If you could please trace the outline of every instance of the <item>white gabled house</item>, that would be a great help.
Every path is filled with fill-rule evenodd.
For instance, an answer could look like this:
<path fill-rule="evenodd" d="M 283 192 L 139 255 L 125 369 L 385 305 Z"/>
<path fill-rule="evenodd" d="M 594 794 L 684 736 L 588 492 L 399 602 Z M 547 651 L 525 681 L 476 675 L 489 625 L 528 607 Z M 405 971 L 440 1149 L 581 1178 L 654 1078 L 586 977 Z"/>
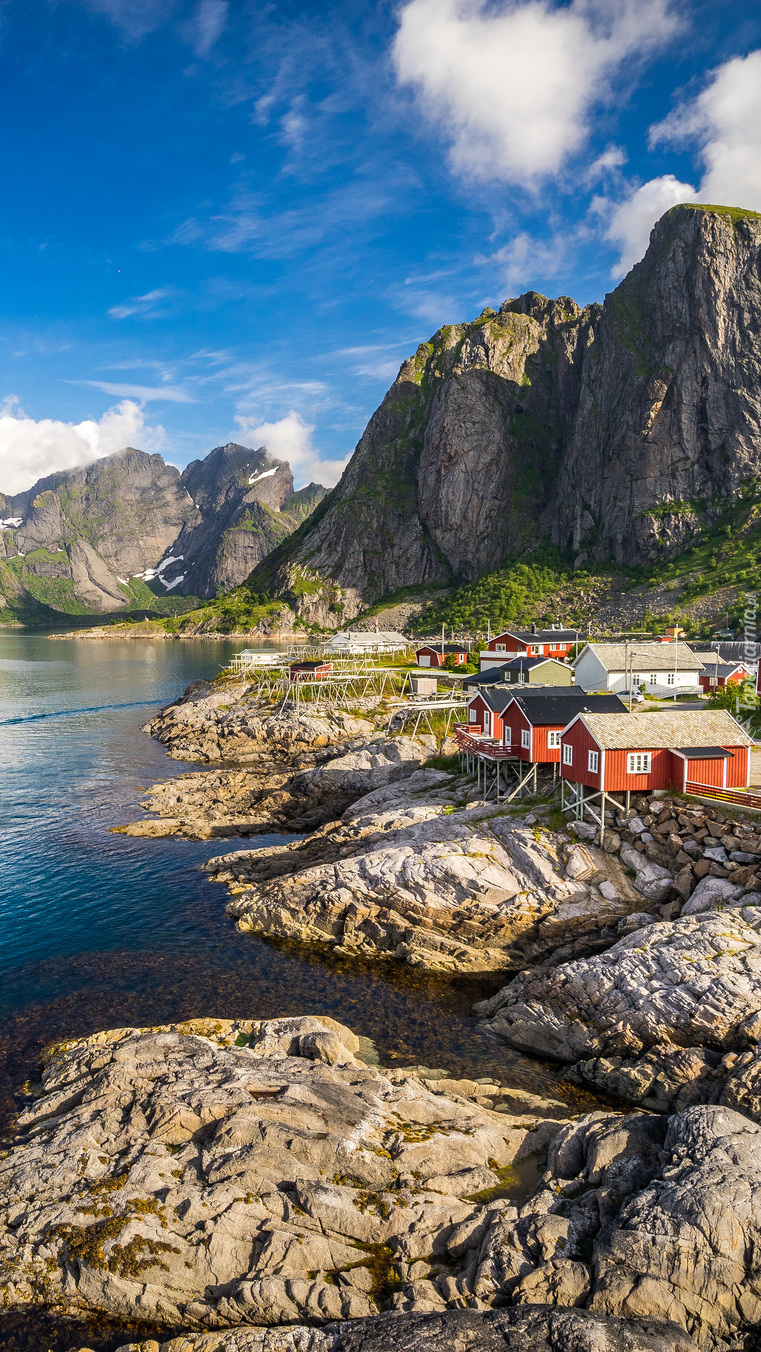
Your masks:
<path fill-rule="evenodd" d="M 703 671 L 703 663 L 685 642 L 646 642 L 633 641 L 629 643 L 587 643 L 574 663 L 576 683 L 588 691 L 624 692 L 630 688 L 637 690 L 644 684 L 646 694 L 663 697 L 679 694 L 701 694 L 700 675 Z"/>

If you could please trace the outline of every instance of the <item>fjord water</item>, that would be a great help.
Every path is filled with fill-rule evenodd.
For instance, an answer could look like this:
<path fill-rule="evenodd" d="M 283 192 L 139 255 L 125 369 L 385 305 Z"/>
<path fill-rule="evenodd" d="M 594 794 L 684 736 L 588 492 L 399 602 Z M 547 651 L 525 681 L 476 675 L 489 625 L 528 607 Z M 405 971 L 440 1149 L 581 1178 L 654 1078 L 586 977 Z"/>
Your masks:
<path fill-rule="evenodd" d="M 141 730 L 156 709 L 173 699 L 193 680 L 213 676 L 241 644 L 58 639 L 20 631 L 0 631 L 0 1053 L 5 1053 L 5 1098 L 32 1073 L 38 1048 L 53 1040 L 107 1027 L 148 1024 L 201 1015 L 255 1017 L 305 1012 L 326 1012 L 375 1039 L 384 1058 L 446 1066 L 460 1073 L 483 1074 L 512 1067 L 511 1079 L 528 1078 L 535 1089 L 546 1076 L 477 1033 L 470 1003 L 486 990 L 472 981 L 447 984 L 388 965 L 379 968 L 276 947 L 238 933 L 224 912 L 226 889 L 209 881 L 198 866 L 211 855 L 241 847 L 241 841 L 198 842 L 139 839 L 111 833 L 110 828 L 139 817 L 140 790 L 157 779 L 200 769 L 174 761 Z M 252 847 L 281 837 L 256 837 L 245 843 Z"/>

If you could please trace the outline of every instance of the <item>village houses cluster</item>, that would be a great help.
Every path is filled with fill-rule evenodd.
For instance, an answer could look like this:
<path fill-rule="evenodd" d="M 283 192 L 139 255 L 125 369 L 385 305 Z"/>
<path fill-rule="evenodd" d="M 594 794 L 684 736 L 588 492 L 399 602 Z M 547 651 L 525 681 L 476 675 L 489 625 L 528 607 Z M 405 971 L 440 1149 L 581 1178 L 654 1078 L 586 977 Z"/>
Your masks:
<path fill-rule="evenodd" d="M 546 629 L 509 630 L 496 635 L 479 654 L 481 671 L 464 678 L 468 695 L 466 721 L 455 726 L 457 744 L 486 782 L 491 767 L 498 795 L 509 765 L 513 784 L 536 786 L 538 770 L 560 779 L 572 805 L 596 802 L 604 813 L 607 798 L 614 794 L 628 805 L 631 793 L 650 793 L 671 788 L 699 794 L 700 789 L 743 790 L 750 782 L 752 738 L 728 710 L 693 707 L 697 701 L 713 690 L 758 679 L 756 665 L 725 657 L 718 651 L 699 653 L 677 636 L 620 642 L 580 643 L 577 631 L 554 626 Z M 443 644 L 418 647 L 416 656 L 419 667 L 465 666 L 471 657 L 467 645 Z M 672 708 L 658 708 L 645 697 L 675 701 Z M 678 696 L 693 696 L 688 709 L 676 706 Z"/>

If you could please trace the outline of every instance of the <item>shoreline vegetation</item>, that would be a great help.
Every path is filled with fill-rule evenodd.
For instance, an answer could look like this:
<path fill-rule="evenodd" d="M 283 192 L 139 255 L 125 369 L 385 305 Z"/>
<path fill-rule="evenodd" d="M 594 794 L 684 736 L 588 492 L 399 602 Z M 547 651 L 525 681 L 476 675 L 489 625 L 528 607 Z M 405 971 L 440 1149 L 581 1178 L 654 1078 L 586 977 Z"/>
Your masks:
<path fill-rule="evenodd" d="M 112 1029 L 49 1047 L 0 1163 L 0 1263 L 7 1318 L 59 1310 L 88 1326 L 149 1327 L 125 1352 L 459 1352 L 470 1346 L 605 1348 L 606 1352 L 740 1352 L 761 1313 L 761 1109 L 761 829 L 752 818 L 677 794 L 634 796 L 630 811 L 612 809 L 603 842 L 594 821 L 566 821 L 551 796 L 506 803 L 485 802 L 445 738 L 389 734 L 387 710 L 371 695 L 343 714 L 266 700 L 252 683 L 226 675 L 193 684 L 144 728 L 174 758 L 198 767 L 148 789 L 141 819 L 119 828 L 140 838 L 241 839 L 241 849 L 209 859 L 204 869 L 229 891 L 228 914 L 241 933 L 342 958 L 400 966 L 444 980 L 489 977 L 496 992 L 475 1007 L 495 1049 L 495 1073 L 458 1078 L 430 1065 L 383 1066 L 363 1030 L 323 1016 L 229 1020 L 211 1016 L 152 1028 Z M 539 1093 L 514 1073 L 516 1051 L 553 1069 Z M 246 849 L 245 837 L 297 832 L 290 843 Z"/>

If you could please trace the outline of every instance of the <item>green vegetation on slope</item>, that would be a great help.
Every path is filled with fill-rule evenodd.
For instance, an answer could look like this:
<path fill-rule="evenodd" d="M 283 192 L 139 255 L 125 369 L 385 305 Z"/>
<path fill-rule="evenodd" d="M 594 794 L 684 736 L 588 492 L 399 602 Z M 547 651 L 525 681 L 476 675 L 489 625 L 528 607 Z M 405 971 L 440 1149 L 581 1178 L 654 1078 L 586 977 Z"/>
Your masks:
<path fill-rule="evenodd" d="M 505 561 L 498 569 L 472 582 L 459 586 L 449 596 L 426 607 L 414 623 L 420 633 L 440 629 L 443 624 L 448 630 L 467 631 L 485 630 L 488 622 L 495 632 L 513 622 L 549 624 L 554 621 L 569 624 L 580 623 L 587 613 L 583 598 L 595 579 L 587 571 L 573 570 L 556 551 L 547 548 L 528 559 L 513 558 Z"/>
<path fill-rule="evenodd" d="M 201 625 L 206 631 L 225 633 L 257 629 L 261 626 L 277 628 L 277 620 L 284 607 L 283 601 L 251 590 L 247 582 L 214 600 L 206 602 L 179 617 L 164 620 L 164 628 L 170 632 L 180 634 L 194 631 Z"/>

